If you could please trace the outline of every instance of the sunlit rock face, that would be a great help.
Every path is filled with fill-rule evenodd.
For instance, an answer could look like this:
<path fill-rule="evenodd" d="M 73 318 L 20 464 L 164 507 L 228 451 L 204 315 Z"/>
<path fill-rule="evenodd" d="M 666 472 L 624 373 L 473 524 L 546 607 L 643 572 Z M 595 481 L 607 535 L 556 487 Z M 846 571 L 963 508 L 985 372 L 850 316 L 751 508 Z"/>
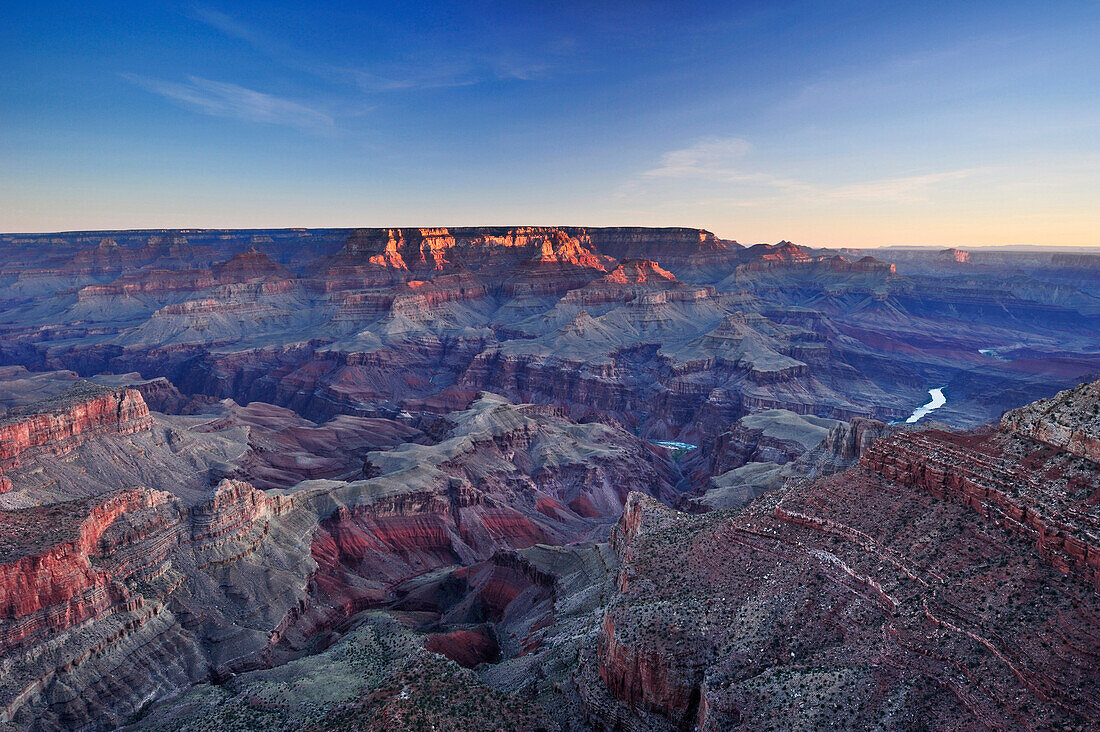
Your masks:
<path fill-rule="evenodd" d="M 405 411 L 441 413 L 462 407 L 480 390 L 491 389 L 514 400 L 563 407 L 576 419 L 601 414 L 649 437 L 705 444 L 735 420 L 754 411 L 777 409 L 842 420 L 864 417 L 890 422 L 911 413 L 930 386 L 946 385 L 952 401 L 936 417 L 952 425 L 974 425 L 997 419 L 1004 410 L 1068 386 L 1098 367 L 1094 346 L 1100 315 L 1084 262 L 1025 257 L 1006 282 L 1004 271 L 1014 263 L 976 255 L 963 275 L 928 252 L 924 260 L 902 250 L 903 269 L 867 253 L 818 251 L 789 242 L 746 247 L 699 229 L 542 227 L 513 226 L 250 232 L 110 232 L 106 235 L 0 241 L 0 304 L 10 316 L 0 320 L 0 362 L 42 369 L 68 368 L 83 374 L 139 372 L 146 379 L 166 377 L 185 395 L 274 403 L 320 420 L 342 414 L 385 417 Z M 997 359 L 978 352 L 996 348 Z"/>

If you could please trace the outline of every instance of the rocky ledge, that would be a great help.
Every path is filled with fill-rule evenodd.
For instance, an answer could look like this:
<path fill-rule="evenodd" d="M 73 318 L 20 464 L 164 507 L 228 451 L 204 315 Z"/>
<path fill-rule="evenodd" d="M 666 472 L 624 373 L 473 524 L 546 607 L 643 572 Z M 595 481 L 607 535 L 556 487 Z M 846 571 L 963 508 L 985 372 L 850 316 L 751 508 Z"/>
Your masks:
<path fill-rule="evenodd" d="M 112 389 L 82 382 L 63 393 L 29 408 L 13 410 L 0 420 L 0 494 L 12 488 L 10 479 L 4 477 L 3 472 L 19 465 L 30 453 L 45 451 L 60 455 L 70 451 L 75 447 L 98 434 L 110 433 L 124 435 L 146 430 L 152 425 L 147 407 L 140 393 L 133 389 Z"/>
<path fill-rule="evenodd" d="M 1090 460 L 1095 463 L 1100 463 L 1100 381 L 1093 381 L 1059 393 L 1048 399 L 1044 399 L 1006 413 L 1001 422 L 1002 429 L 1025 436 Z"/>

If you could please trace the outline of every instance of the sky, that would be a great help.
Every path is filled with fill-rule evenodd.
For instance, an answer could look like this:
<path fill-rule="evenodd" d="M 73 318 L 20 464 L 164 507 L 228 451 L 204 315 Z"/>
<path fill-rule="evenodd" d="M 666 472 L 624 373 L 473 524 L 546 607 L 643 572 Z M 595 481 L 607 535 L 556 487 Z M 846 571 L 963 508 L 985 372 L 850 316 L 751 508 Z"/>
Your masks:
<path fill-rule="evenodd" d="M 1100 245 L 1100 2 L 947 2 L 617 2 L 299 3 L 13 2 L 0 6 L 0 232 L 137 228 L 238 228 L 473 225 L 657 225 L 701 227 L 743 243 L 791 241 L 814 246 Z"/>

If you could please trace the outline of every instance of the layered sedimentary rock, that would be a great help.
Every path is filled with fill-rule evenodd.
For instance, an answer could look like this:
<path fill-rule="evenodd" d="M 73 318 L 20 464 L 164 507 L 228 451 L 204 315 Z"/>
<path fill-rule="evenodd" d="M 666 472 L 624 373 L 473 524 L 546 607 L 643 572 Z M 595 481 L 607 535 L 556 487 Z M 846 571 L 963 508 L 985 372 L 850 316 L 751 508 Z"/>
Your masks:
<path fill-rule="evenodd" d="M 479 267 L 496 258 L 504 258 L 570 264 L 579 267 L 602 268 L 604 261 L 588 248 L 591 242 L 583 230 L 571 232 L 558 227 L 520 227 L 512 229 L 486 227 L 482 228 L 392 229 L 360 229 L 349 236 L 344 252 L 348 257 L 364 257 L 372 264 L 399 269 L 445 269 L 455 266 Z"/>
<path fill-rule="evenodd" d="M 0 716 L 17 727 L 68 728 L 83 718 L 104 729 L 128 722 L 146 702 L 198 683 L 281 664 L 324 646 L 326 634 L 361 611 L 389 606 L 395 598 L 422 614 L 432 607 L 448 626 L 417 641 L 468 666 L 494 659 L 520 629 L 496 631 L 494 624 L 510 622 L 519 598 L 553 597 L 554 576 L 502 553 L 539 543 L 560 544 L 605 536 L 628 493 L 637 489 L 671 502 L 678 475 L 660 452 L 634 436 L 601 424 L 576 424 L 557 411 L 483 395 L 470 408 L 431 422 L 423 432 L 395 421 L 343 416 L 318 426 L 274 405 L 209 404 L 210 413 L 176 417 L 148 413 L 137 390 L 84 385 L 95 394 L 120 395 L 107 429 L 85 430 L 76 444 L 66 430 L 50 432 L 9 471 L 17 503 L 0 512 L 0 650 L 5 674 L 0 689 Z M 71 394 L 69 375 L 43 380 L 19 371 L 19 387 Z M 447 600 L 465 586 L 466 601 Z M 132 659 L 124 674 L 116 670 L 127 655 Z M 529 636 L 537 619 L 521 624 Z"/>
<path fill-rule="evenodd" d="M 1093 515 L 1100 485 L 1100 474 L 1095 463 L 1010 433 L 987 432 L 974 435 L 957 435 L 934 430 L 915 434 L 908 434 L 878 441 L 861 459 L 861 463 L 889 479 L 928 491 L 940 498 L 969 507 L 1008 530 L 1034 541 L 1038 553 L 1063 572 L 1072 572 L 1100 588 L 1100 536 Z"/>
<path fill-rule="evenodd" d="M 380 416 L 456 409 L 482 389 L 565 408 L 579 419 L 600 410 L 651 437 L 704 444 L 743 414 L 774 408 L 845 420 L 861 416 L 893 421 L 911 412 L 931 383 L 949 383 L 952 398 L 939 417 L 954 424 L 981 424 L 1033 395 L 1045 394 L 1096 368 L 1097 309 L 1084 280 L 1047 257 L 1034 274 L 1016 274 L 1002 287 L 1001 271 L 905 276 L 871 255 L 810 250 L 788 242 L 746 248 L 697 229 L 538 227 L 286 231 L 111 232 L 115 246 L 99 246 L 104 235 L 10 242 L 0 250 L 1 305 L 10 316 L 0 319 L 0 362 L 44 368 L 71 368 L 88 377 L 104 371 L 167 377 L 187 395 L 273 402 L 321 420 L 339 413 Z M 580 363 L 591 364 L 574 390 L 565 383 Z M 106 263 L 99 270 L 72 263 L 83 254 Z"/>
<path fill-rule="evenodd" d="M 744 417 L 719 436 L 712 450 L 710 469 L 710 474 L 718 474 L 751 462 L 770 462 L 782 464 L 794 460 L 819 444 L 843 424 L 833 420 L 806 416 L 783 410 L 769 410 Z"/>
<path fill-rule="evenodd" d="M 932 430 L 894 434 L 875 441 L 854 468 L 830 478 L 790 483 L 736 513 L 682 514 L 640 496 L 632 496 L 611 538 L 619 560 L 614 595 L 603 612 L 596 647 L 583 655 L 575 676 L 589 721 L 601 727 L 640 730 L 901 726 L 972 727 L 990 729 L 1089 727 L 1100 710 L 1093 650 L 1100 635 L 1100 596 L 1096 588 L 1096 502 L 1100 473 L 1090 461 L 1012 433 L 988 429 L 964 435 Z M 1088 414 L 1096 399 L 1074 402 Z"/>
<path fill-rule="evenodd" d="M 1100 382 L 1083 383 L 1072 390 L 1063 391 L 1052 397 L 1008 412 L 1001 421 L 1001 426 L 1004 430 L 1042 442 L 1057 448 L 1100 464 L 1100 411 L 1094 408 L 1100 401 Z"/>
<path fill-rule="evenodd" d="M 115 390 L 84 383 L 31 406 L 10 411 L 0 419 L 0 493 L 12 488 L 11 480 L 2 474 L 38 453 L 47 452 L 58 455 L 67 453 L 85 441 L 102 434 L 125 435 L 148 429 L 151 424 L 148 409 L 139 392 L 131 389 Z"/>
<path fill-rule="evenodd" d="M 743 417 L 718 436 L 711 445 L 693 454 L 684 461 L 684 470 L 690 474 L 694 490 L 691 505 L 703 509 L 726 509 L 744 505 L 765 492 L 780 487 L 789 478 L 834 472 L 847 466 L 832 460 L 832 452 L 823 444 L 833 432 L 847 427 L 849 423 L 799 414 L 785 410 L 766 410 Z"/>
<path fill-rule="evenodd" d="M 1096 477 L 1095 385 L 1008 413 L 998 429 L 952 434 L 944 424 L 897 425 L 941 385 L 949 402 L 931 416 L 959 426 L 998 421 L 1004 410 L 1055 392 L 1097 369 L 1098 294 L 1088 261 L 975 254 L 967 264 L 904 254 L 899 269 L 878 253 L 805 249 L 789 242 L 745 247 L 697 229 L 492 227 L 422 229 L 136 232 L 0 238 L 0 423 L 9 433 L 0 508 L 0 717 L 16 728 L 345 727 L 470 725 L 485 708 L 507 729 L 915 727 L 932 719 L 945 728 L 1082 727 L 1095 717 Z M 690 443 L 677 451 L 651 445 L 645 438 Z"/>

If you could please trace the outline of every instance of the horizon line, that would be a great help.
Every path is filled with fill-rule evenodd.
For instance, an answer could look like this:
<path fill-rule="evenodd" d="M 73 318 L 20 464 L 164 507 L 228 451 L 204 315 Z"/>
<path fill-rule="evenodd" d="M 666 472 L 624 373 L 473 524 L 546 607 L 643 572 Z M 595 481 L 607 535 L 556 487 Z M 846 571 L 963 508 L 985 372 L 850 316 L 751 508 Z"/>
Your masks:
<path fill-rule="evenodd" d="M 159 232 L 199 233 L 208 232 L 275 232 L 298 231 L 353 231 L 361 229 L 405 229 L 552 228 L 603 229 L 623 228 L 646 229 L 677 229 L 707 232 L 723 241 L 736 243 L 746 247 L 773 243 L 767 242 L 742 243 L 737 238 L 726 238 L 704 227 L 677 225 L 629 225 L 525 224 L 462 224 L 458 225 L 371 226 L 288 226 L 266 227 L 151 227 L 104 229 L 74 229 L 51 231 L 0 232 L 2 238 L 82 235 Z M 1100 250 L 1100 244 L 1018 244 L 880 244 L 868 246 L 797 244 L 803 247 L 814 249 L 852 249 L 857 250 L 900 249 L 926 249 L 949 250 L 991 249 Z M 775 244 L 792 240 L 781 238 Z"/>

